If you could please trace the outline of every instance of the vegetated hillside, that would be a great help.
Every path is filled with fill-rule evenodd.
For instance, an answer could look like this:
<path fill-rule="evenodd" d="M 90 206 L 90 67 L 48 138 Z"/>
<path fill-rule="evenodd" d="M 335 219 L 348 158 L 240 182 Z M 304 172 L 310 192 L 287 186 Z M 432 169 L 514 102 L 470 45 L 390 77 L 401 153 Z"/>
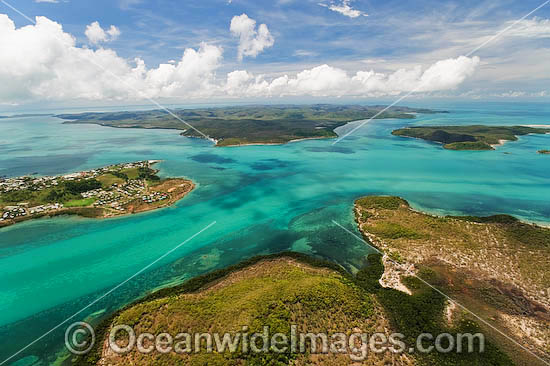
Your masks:
<path fill-rule="evenodd" d="M 426 332 L 476 333 L 479 329 L 473 321 L 461 320 L 452 325 L 445 323 L 443 314 L 445 299 L 436 292 L 413 278 L 405 279 L 414 292 L 411 296 L 395 290 L 381 287 L 378 281 L 384 270 L 380 255 L 369 255 L 367 266 L 353 276 L 335 264 L 297 253 L 287 252 L 278 254 L 252 258 L 240 264 L 195 278 L 179 286 L 158 291 L 104 320 L 96 329 L 97 338 L 104 341 L 113 326 L 124 324 L 132 326 L 138 334 L 142 332 L 154 333 L 207 332 L 213 333 L 238 332 L 244 326 L 248 326 L 248 333 L 261 332 L 264 326 L 268 326 L 271 334 L 278 332 L 285 334 L 290 339 L 291 325 L 297 325 L 297 335 L 303 332 L 326 333 L 330 336 L 341 331 L 347 334 L 358 332 L 370 334 L 381 332 L 387 335 L 396 332 L 403 332 L 405 345 L 414 347 L 419 334 Z M 261 353 L 240 352 L 241 341 L 235 353 L 203 351 L 179 354 L 175 352 L 142 354 L 134 351 L 120 356 L 108 351 L 100 340 L 91 354 L 75 359 L 77 365 L 152 365 L 346 365 L 353 364 L 349 353 L 314 354 L 310 352 Z M 438 353 L 420 354 L 382 352 L 378 354 L 369 351 L 364 365 L 512 365 L 509 358 L 488 341 L 484 352 L 442 354 Z M 126 344 L 126 336 L 118 339 L 122 347 Z"/>
<path fill-rule="evenodd" d="M 244 325 L 249 326 L 248 333 L 262 333 L 265 325 L 269 327 L 270 334 L 283 333 L 290 338 L 291 324 L 297 325 L 298 332 L 308 332 L 349 331 L 356 329 L 370 333 L 388 326 L 381 309 L 372 296 L 357 286 L 340 273 L 328 268 L 316 267 L 288 258 L 281 258 L 256 263 L 234 272 L 219 280 L 209 284 L 199 292 L 190 294 L 176 293 L 142 302 L 122 312 L 115 317 L 112 324 L 128 324 L 133 326 L 137 333 L 144 332 L 177 334 L 183 331 L 193 334 L 207 332 L 223 334 L 241 332 Z M 174 352 L 167 354 L 141 354 L 136 351 L 123 356 L 103 355 L 101 364 L 122 365 L 173 365 L 177 364 L 194 365 L 274 365 L 294 362 L 298 365 L 346 364 L 350 362 L 349 355 L 298 355 L 290 352 L 263 354 L 244 353 L 239 346 L 236 353 L 207 353 L 205 347 L 201 353 L 178 354 Z M 371 356 L 376 360 L 382 365 L 384 357 Z"/>
<path fill-rule="evenodd" d="M 385 253 L 384 262 L 388 270 L 382 281 L 389 286 L 400 288 L 399 277 L 407 277 L 413 273 L 435 286 L 487 321 L 536 353 L 550 360 L 550 268 L 550 229 L 524 223 L 509 215 L 498 215 L 487 217 L 437 217 L 412 210 L 406 201 L 398 197 L 369 196 L 356 200 L 356 217 L 362 232 Z M 484 326 L 484 330 L 494 335 L 504 349 L 513 357 L 517 364 L 536 365 L 538 361 L 488 327 Z"/>
<path fill-rule="evenodd" d="M 503 141 L 516 141 L 518 136 L 526 135 L 531 133 L 538 134 L 550 133 L 550 129 L 528 127 L 522 126 L 493 126 L 472 125 L 468 126 L 418 126 L 399 129 L 393 131 L 392 134 L 398 136 L 418 138 L 430 141 L 442 143 L 444 148 L 452 150 L 490 150 L 494 149 L 491 145 L 499 144 Z"/>

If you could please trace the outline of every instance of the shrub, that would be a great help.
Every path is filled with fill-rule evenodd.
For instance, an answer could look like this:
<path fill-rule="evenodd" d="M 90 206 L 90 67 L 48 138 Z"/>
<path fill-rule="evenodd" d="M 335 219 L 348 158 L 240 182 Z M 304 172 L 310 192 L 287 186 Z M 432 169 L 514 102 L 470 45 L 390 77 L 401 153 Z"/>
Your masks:
<path fill-rule="evenodd" d="M 385 209 L 394 210 L 398 209 L 402 205 L 409 206 L 407 202 L 401 198 L 393 196 L 368 196 L 360 198 L 355 203 L 366 209 Z"/>

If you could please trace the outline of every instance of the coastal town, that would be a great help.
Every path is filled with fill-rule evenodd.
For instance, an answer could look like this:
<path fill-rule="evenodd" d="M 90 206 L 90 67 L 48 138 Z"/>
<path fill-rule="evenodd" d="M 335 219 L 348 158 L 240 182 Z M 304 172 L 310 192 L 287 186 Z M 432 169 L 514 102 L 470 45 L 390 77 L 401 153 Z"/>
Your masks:
<path fill-rule="evenodd" d="M 0 226 L 4 226 L 35 217 L 48 216 L 63 214 L 78 214 L 89 217 L 107 217 L 145 211 L 171 204 L 182 197 L 194 188 L 193 183 L 185 179 L 171 178 L 162 180 L 156 175 L 157 171 L 151 167 L 159 161 L 153 160 L 117 164 L 95 169 L 57 176 L 27 176 L 8 178 L 0 178 Z"/>

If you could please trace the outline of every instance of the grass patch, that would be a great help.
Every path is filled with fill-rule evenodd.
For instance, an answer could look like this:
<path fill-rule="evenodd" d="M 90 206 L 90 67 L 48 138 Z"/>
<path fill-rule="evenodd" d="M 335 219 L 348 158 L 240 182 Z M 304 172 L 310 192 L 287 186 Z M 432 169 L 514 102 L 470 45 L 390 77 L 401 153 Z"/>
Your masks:
<path fill-rule="evenodd" d="M 65 203 L 64 206 L 67 207 L 84 207 L 92 205 L 96 200 L 95 198 L 86 198 L 84 199 L 72 200 Z"/>
<path fill-rule="evenodd" d="M 112 185 L 117 184 L 121 184 L 125 182 L 125 179 L 116 176 L 110 173 L 97 176 L 97 180 L 102 183 L 101 184 L 103 188 L 110 188 Z"/>
<path fill-rule="evenodd" d="M 369 226 L 369 231 L 378 236 L 385 239 L 420 239 L 426 236 L 422 234 L 413 229 L 405 227 L 397 223 L 387 222 L 379 222 Z"/>
<path fill-rule="evenodd" d="M 139 168 L 125 168 L 127 169 L 122 169 L 121 172 L 123 174 L 128 178 L 126 179 L 131 179 L 131 180 L 139 178 L 139 173 L 140 175 Z"/>

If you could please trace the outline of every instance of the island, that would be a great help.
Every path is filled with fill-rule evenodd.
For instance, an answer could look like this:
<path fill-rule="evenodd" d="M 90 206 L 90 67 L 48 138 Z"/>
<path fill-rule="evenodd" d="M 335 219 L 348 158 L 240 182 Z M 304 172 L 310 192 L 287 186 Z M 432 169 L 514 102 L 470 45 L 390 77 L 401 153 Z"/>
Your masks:
<path fill-rule="evenodd" d="M 418 336 L 423 333 L 476 334 L 480 329 L 474 320 L 458 316 L 454 322 L 447 322 L 445 312 L 446 298 L 412 276 L 403 280 L 411 289 L 411 294 L 380 286 L 380 278 L 385 271 L 379 254 L 368 255 L 368 264 L 357 273 L 351 274 L 337 264 L 309 255 L 293 252 L 284 252 L 250 258 L 239 264 L 218 270 L 189 280 L 179 285 L 159 290 L 110 315 L 90 320 L 94 324 L 96 341 L 89 353 L 69 359 L 75 365 L 254 365 L 347 365 L 351 364 L 408 366 L 413 365 L 493 365 L 510 366 L 515 363 L 491 340 L 486 338 L 484 352 L 476 352 L 474 347 L 480 343 L 473 339 L 474 352 L 424 353 L 415 349 Z M 140 352 L 135 345 L 127 352 L 116 352 L 110 340 L 120 349 L 129 345 L 129 334 L 119 328 L 129 325 L 135 335 L 144 341 L 142 350 L 153 348 L 152 352 Z M 388 338 L 398 333 L 397 339 L 401 344 L 391 344 Z M 257 352 L 252 349 L 252 335 L 262 334 L 254 342 Z M 460 344 L 465 348 L 469 339 L 463 338 Z M 232 352 L 229 344 L 235 344 Z"/>
<path fill-rule="evenodd" d="M 384 273 L 380 281 L 383 286 L 407 293 L 414 292 L 414 288 L 402 280 L 414 276 L 432 285 L 488 322 L 490 326 L 480 323 L 486 336 L 491 336 L 514 360 L 516 364 L 534 365 L 541 364 L 539 360 L 510 342 L 491 327 L 500 329 L 543 359 L 550 360 L 550 265 L 550 229 L 522 222 L 512 216 L 498 215 L 487 217 L 458 217 L 454 216 L 440 217 L 416 211 L 410 207 L 408 202 L 398 197 L 368 196 L 356 200 L 354 212 L 360 231 L 383 255 Z M 450 322 L 464 314 L 464 308 L 447 301 L 445 313 Z"/>
<path fill-rule="evenodd" d="M 105 218 L 147 211 L 171 205 L 182 198 L 194 188 L 194 184 L 189 180 L 180 178 L 171 178 L 161 179 L 153 167 L 158 161 L 152 160 L 117 164 L 91 170 L 57 176 L 28 176 L 9 178 L 0 178 L 0 227 L 6 226 L 26 220 L 41 217 L 73 214 L 93 218 Z"/>
<path fill-rule="evenodd" d="M 34 114 L 22 114 L 4 115 L 0 115 L 0 119 L 15 118 L 20 118 L 35 117 L 52 116 L 52 114 L 40 114 L 36 113 Z"/>
<path fill-rule="evenodd" d="M 474 125 L 466 126 L 417 126 L 398 129 L 391 133 L 396 136 L 419 138 L 425 140 L 443 144 L 443 148 L 451 150 L 494 150 L 495 146 L 500 145 L 507 141 L 516 141 L 518 136 L 530 134 L 543 134 L 550 133 L 550 129 L 546 128 L 539 128 L 524 126 L 496 126 Z"/>
<path fill-rule="evenodd" d="M 176 109 L 171 112 L 186 123 L 183 123 L 165 110 L 126 112 L 63 114 L 55 116 L 73 124 L 96 124 L 104 126 L 124 128 L 171 129 L 183 130 L 181 136 L 203 138 L 207 137 L 216 142 L 216 146 L 234 146 L 256 144 L 282 144 L 292 141 L 305 139 L 332 138 L 338 137 L 334 129 L 353 121 L 375 118 L 379 119 L 388 118 L 409 119 L 414 118 L 416 113 L 439 113 L 428 109 L 402 107 L 394 106 L 381 113 L 385 106 L 332 105 L 322 104 L 301 106 L 291 105 L 247 106 L 200 109 Z"/>
<path fill-rule="evenodd" d="M 542 149 L 544 150 L 539 150 L 538 153 L 541 154 L 550 154 L 550 150 L 546 149 Z"/>

